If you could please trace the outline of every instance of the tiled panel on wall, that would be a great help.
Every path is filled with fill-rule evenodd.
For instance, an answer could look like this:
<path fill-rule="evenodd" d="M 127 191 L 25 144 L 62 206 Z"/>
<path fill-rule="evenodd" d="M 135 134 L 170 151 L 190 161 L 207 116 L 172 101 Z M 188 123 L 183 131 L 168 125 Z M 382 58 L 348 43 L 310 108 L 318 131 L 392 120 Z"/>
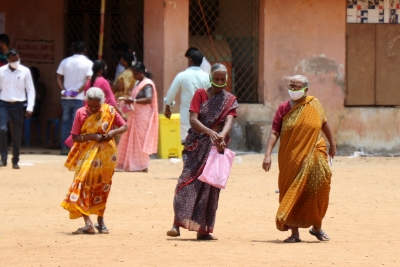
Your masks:
<path fill-rule="evenodd" d="M 400 0 L 347 0 L 347 23 L 382 23 L 399 24 L 400 22 L 399 18 L 400 10 Z"/>

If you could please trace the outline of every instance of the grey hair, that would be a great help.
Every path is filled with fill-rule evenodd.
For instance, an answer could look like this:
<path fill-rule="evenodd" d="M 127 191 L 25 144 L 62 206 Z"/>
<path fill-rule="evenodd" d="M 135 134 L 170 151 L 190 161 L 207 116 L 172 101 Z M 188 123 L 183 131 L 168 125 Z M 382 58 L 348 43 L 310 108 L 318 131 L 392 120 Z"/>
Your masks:
<path fill-rule="evenodd" d="M 97 87 L 90 87 L 86 93 L 85 100 L 87 101 L 89 99 L 94 99 L 99 100 L 101 104 L 103 104 L 105 99 L 105 96 L 103 90 Z"/>
<path fill-rule="evenodd" d="M 215 63 L 211 68 L 211 74 L 212 76 L 215 72 L 222 71 L 227 73 L 227 69 L 226 66 L 222 65 L 224 64 L 219 63 Z"/>
<path fill-rule="evenodd" d="M 286 78 L 290 81 L 298 81 L 303 83 L 304 87 L 309 87 L 309 82 L 308 78 L 302 75 L 293 75 L 295 76 L 288 77 Z"/>

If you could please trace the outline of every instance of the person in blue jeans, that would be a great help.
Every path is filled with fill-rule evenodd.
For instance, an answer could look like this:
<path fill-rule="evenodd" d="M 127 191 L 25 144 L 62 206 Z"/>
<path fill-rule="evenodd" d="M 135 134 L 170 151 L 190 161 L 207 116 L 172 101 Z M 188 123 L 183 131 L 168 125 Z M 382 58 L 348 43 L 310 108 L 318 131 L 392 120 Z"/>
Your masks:
<path fill-rule="evenodd" d="M 90 79 L 92 75 L 92 68 L 93 62 L 88 59 L 85 55 L 86 51 L 85 43 L 81 41 L 74 42 L 74 55 L 64 59 L 60 64 L 57 70 L 56 79 L 57 85 L 61 92 L 61 104 L 63 109 L 63 113 L 61 127 L 61 155 L 68 155 L 69 151 L 64 142 L 69 136 L 72 128 L 72 124 L 77 110 L 83 106 L 84 88 L 86 81 Z"/>

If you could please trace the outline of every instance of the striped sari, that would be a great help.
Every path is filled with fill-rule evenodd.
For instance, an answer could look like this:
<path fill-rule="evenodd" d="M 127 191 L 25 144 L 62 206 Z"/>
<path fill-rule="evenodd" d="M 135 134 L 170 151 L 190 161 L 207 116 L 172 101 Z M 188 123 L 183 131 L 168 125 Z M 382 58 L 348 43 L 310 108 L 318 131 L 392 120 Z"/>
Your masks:
<path fill-rule="evenodd" d="M 327 161 L 326 145 L 324 140 L 321 136 L 321 128 L 326 119 L 324 112 L 321 105 L 317 99 L 311 96 L 307 96 L 303 101 L 295 106 L 284 116 L 280 136 L 281 139 L 278 156 L 279 168 L 279 181 L 278 179 L 280 194 L 279 198 L 280 204 L 276 216 L 276 224 L 278 229 L 282 231 L 286 231 L 291 227 L 306 228 L 312 226 L 321 227 L 322 221 L 328 208 L 331 178 L 332 174 Z"/>
<path fill-rule="evenodd" d="M 112 178 L 116 164 L 116 145 L 114 139 L 107 142 L 98 142 L 94 140 L 83 142 L 75 142 L 71 149 L 67 159 L 64 165 L 70 170 L 75 170 L 74 178 L 66 196 L 61 205 L 64 208 L 69 211 L 69 218 L 74 219 L 82 217 L 82 214 L 86 215 L 95 214 L 103 217 L 112 182 Z M 106 104 L 103 104 L 100 112 L 89 116 L 84 123 L 81 129 L 81 134 L 85 135 L 90 134 L 105 134 L 111 130 L 116 113 L 115 108 Z"/>

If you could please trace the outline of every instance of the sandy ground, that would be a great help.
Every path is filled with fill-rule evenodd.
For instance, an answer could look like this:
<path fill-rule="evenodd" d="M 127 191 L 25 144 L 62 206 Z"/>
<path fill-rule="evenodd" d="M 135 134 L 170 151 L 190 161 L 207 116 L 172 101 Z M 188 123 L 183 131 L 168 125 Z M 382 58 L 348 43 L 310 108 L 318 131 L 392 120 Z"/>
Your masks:
<path fill-rule="evenodd" d="M 214 234 L 219 237 L 218 241 L 195 241 L 195 233 L 182 230 L 180 238 L 170 238 L 165 235 L 173 220 L 173 192 L 183 163 L 173 163 L 167 160 L 152 160 L 149 173 L 115 173 L 105 218 L 106 223 L 111 233 L 107 235 L 71 235 L 70 233 L 83 225 L 83 220 L 69 220 L 67 212 L 59 206 L 73 178 L 73 173 L 62 166 L 66 156 L 25 154 L 21 156 L 21 170 L 13 170 L 9 165 L 0 169 L 1 222 L 0 231 L 0 266 L 203 266 L 400 266 L 400 234 L 393 226 L 400 221 L 400 174 L 400 158 L 359 158 L 337 157 L 334 161 L 330 205 L 322 227 L 331 237 L 331 242 L 318 242 L 305 228 L 301 230 L 302 243 L 286 244 L 282 241 L 289 233 L 276 231 L 274 219 L 278 204 L 277 183 L 277 159 L 275 155 L 272 170 L 268 175 L 261 168 L 262 154 L 241 155 L 242 162 L 234 164 L 227 189 L 221 192 Z"/>

